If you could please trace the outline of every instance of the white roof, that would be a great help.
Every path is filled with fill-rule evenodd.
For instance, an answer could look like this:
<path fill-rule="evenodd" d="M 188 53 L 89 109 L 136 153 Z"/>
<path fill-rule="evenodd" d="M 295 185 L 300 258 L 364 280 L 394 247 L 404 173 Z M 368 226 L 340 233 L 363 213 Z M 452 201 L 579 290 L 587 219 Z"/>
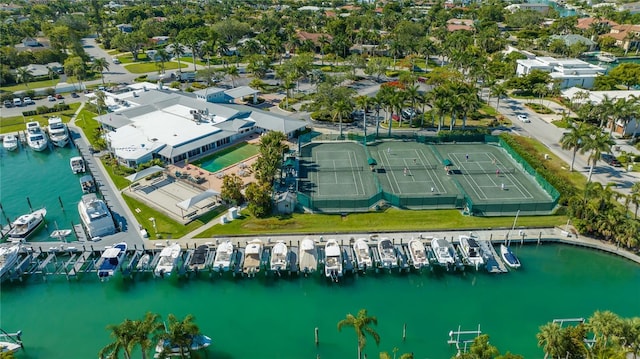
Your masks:
<path fill-rule="evenodd" d="M 628 99 L 632 96 L 640 97 L 640 90 L 612 91 L 591 91 L 575 87 L 573 87 L 562 91 L 562 96 L 566 98 L 573 99 L 578 93 L 583 92 L 588 94 L 588 99 L 575 99 L 574 101 L 581 103 L 589 102 L 593 104 L 598 104 L 602 102 L 605 98 L 605 97 L 611 100 L 616 100 L 622 98 Z"/>
<path fill-rule="evenodd" d="M 103 258 L 113 258 L 117 257 L 121 250 L 120 248 L 109 248 L 105 250 L 105 251 L 102 255 Z"/>

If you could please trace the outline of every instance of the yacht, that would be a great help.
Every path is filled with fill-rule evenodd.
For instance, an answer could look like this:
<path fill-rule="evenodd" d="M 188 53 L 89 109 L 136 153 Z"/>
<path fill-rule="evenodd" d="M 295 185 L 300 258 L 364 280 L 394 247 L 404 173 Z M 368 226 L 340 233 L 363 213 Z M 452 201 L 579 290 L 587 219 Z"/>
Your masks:
<path fill-rule="evenodd" d="M 14 227 L 8 232 L 8 236 L 11 241 L 23 241 L 25 240 L 39 229 L 44 222 L 44 219 L 47 213 L 47 209 L 43 208 L 32 212 L 28 214 L 22 215 L 15 220 L 12 225 Z"/>
<path fill-rule="evenodd" d="M 314 240 L 308 238 L 304 238 L 300 244 L 300 251 L 299 260 L 300 268 L 305 274 L 315 272 L 317 269 L 317 251 Z"/>
<path fill-rule="evenodd" d="M 69 142 L 69 132 L 67 126 L 65 125 L 60 117 L 52 117 L 48 119 L 48 124 L 47 128 L 50 140 L 56 146 L 61 147 L 65 147 Z"/>
<path fill-rule="evenodd" d="M 355 241 L 353 245 L 353 249 L 357 265 L 358 270 L 365 271 L 368 269 L 372 268 L 372 261 L 370 249 L 366 239 L 364 238 L 360 238 Z"/>
<path fill-rule="evenodd" d="M 445 239 L 436 238 L 431 241 L 431 246 L 433 250 L 434 254 L 439 265 L 447 268 L 448 269 L 455 265 L 454 250 L 452 245 Z"/>
<path fill-rule="evenodd" d="M 231 260 L 234 249 L 233 243 L 230 241 L 226 241 L 218 245 L 213 265 L 213 270 L 219 272 L 224 272 L 229 271 L 231 264 Z"/>
<path fill-rule="evenodd" d="M 20 244 L 16 244 L 6 247 L 0 247 L 0 277 L 4 276 L 5 273 L 9 272 L 12 268 L 18 261 L 18 256 L 20 248 Z"/>
<path fill-rule="evenodd" d="M 394 268 L 398 266 L 396 251 L 394 246 L 391 240 L 387 238 L 381 238 L 378 244 L 378 248 L 382 267 L 390 269 Z"/>
<path fill-rule="evenodd" d="M 510 249 L 510 247 L 503 244 L 501 244 L 500 247 L 501 256 L 505 263 L 510 267 L 514 269 L 518 269 L 521 265 L 520 261 Z"/>
<path fill-rule="evenodd" d="M 98 269 L 98 277 L 102 280 L 108 279 L 113 276 L 122 263 L 126 254 L 127 248 L 127 243 L 122 242 L 115 245 L 111 248 L 107 248 L 102 254 L 101 257 L 102 261 Z"/>
<path fill-rule="evenodd" d="M 258 239 L 254 239 L 248 243 L 245 249 L 245 256 L 243 266 L 243 272 L 244 274 L 252 276 L 259 272 L 261 267 L 261 260 L 263 248 L 262 240 Z"/>
<path fill-rule="evenodd" d="M 460 246 L 460 250 L 467 264 L 473 266 L 476 270 L 484 264 L 482 253 L 480 247 L 476 241 L 475 237 L 471 236 L 464 235 L 460 235 L 459 238 Z"/>
<path fill-rule="evenodd" d="M 209 251 L 208 245 L 201 245 L 196 248 L 189 262 L 188 267 L 191 270 L 198 271 L 204 269 L 206 264 L 207 255 Z"/>
<path fill-rule="evenodd" d="M 615 56 L 615 55 L 605 52 L 600 52 L 596 55 L 596 59 L 599 61 L 607 63 L 613 63 L 617 61 L 617 59 Z"/>
<path fill-rule="evenodd" d="M 161 358 L 169 356 L 181 356 L 181 352 L 187 354 L 191 352 L 206 348 L 210 346 L 212 341 L 210 337 L 201 334 L 197 334 L 190 337 L 190 345 L 186 346 L 181 349 L 179 345 L 174 344 L 173 345 L 169 339 L 161 339 L 158 343 L 155 348 L 155 353 L 154 358 Z"/>
<path fill-rule="evenodd" d="M 1 329 L 0 330 L 0 353 L 3 358 L 6 353 L 15 353 L 19 351 L 19 350 L 23 348 L 23 344 L 21 339 L 22 331 L 19 331 L 15 333 L 8 333 Z M 14 357 L 10 355 L 9 357 Z"/>
<path fill-rule="evenodd" d="M 180 256 L 181 250 L 181 246 L 177 243 L 172 244 L 167 247 L 163 248 L 159 256 L 159 260 L 154 270 L 155 276 L 161 277 L 170 276 L 174 269 L 177 263 Z"/>
<path fill-rule="evenodd" d="M 3 148 L 9 151 L 13 151 L 17 149 L 18 147 L 18 139 L 15 135 L 11 134 L 7 134 L 3 136 Z"/>
<path fill-rule="evenodd" d="M 278 241 L 273 247 L 271 252 L 270 263 L 270 267 L 271 271 L 278 272 L 282 270 L 286 270 L 288 265 L 287 257 L 288 253 L 288 249 L 286 245 L 283 241 Z"/>
<path fill-rule="evenodd" d="M 342 252 L 337 240 L 333 239 L 328 239 L 325 245 L 325 276 L 332 279 L 336 283 L 343 274 L 342 256 Z"/>
<path fill-rule="evenodd" d="M 151 258 L 150 254 L 146 253 L 141 256 L 136 265 L 136 269 L 139 270 L 145 270 L 149 267 L 151 259 Z"/>
<path fill-rule="evenodd" d="M 75 156 L 70 159 L 70 165 L 71 169 L 74 174 L 83 173 L 84 173 L 86 169 L 85 167 L 85 163 L 83 158 L 79 156 Z"/>
<path fill-rule="evenodd" d="M 429 263 L 425 247 L 423 243 L 420 239 L 411 239 L 408 244 L 409 251 L 412 264 L 415 269 L 419 270 L 424 267 L 427 267 Z"/>
<path fill-rule="evenodd" d="M 31 121 L 26 124 L 27 128 L 27 143 L 33 150 L 38 151 L 44 151 L 48 146 L 48 140 L 46 136 L 42 130 L 39 123 L 35 121 Z"/>
<path fill-rule="evenodd" d="M 96 188 L 95 183 L 92 176 L 90 175 L 83 175 L 79 180 L 83 194 L 86 194 L 96 192 Z"/>
<path fill-rule="evenodd" d="M 78 204 L 78 209 L 81 221 L 82 221 L 87 232 L 89 239 L 99 237 L 116 233 L 116 229 L 112 215 L 105 202 L 97 197 L 95 193 L 90 193 L 82 196 L 81 200 Z"/>

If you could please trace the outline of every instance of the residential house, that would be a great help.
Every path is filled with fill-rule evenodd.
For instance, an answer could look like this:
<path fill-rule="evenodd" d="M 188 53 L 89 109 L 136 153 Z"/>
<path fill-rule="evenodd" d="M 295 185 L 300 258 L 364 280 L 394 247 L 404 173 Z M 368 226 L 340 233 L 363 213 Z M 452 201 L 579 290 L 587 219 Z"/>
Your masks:
<path fill-rule="evenodd" d="M 600 35 L 603 37 L 609 37 L 615 39 L 615 45 L 622 48 L 625 50 L 636 49 L 640 49 L 640 25 L 632 25 L 626 24 L 624 25 L 616 25 L 612 27 L 609 34 Z"/>
<path fill-rule="evenodd" d="M 473 31 L 474 29 L 474 21 L 470 19 L 451 19 L 447 21 L 447 25 L 446 26 L 448 31 L 451 32 L 461 30 Z"/>
<path fill-rule="evenodd" d="M 321 48 L 325 43 L 329 43 L 333 40 L 332 36 L 328 34 L 318 33 L 311 33 L 303 31 L 296 31 L 296 37 L 302 42 L 309 41 L 313 43 L 315 47 L 315 52 L 320 52 Z"/>
<path fill-rule="evenodd" d="M 568 34 L 566 35 L 553 35 L 550 37 L 552 40 L 559 39 L 563 41 L 567 47 L 571 47 L 577 43 L 581 43 L 587 46 L 587 51 L 593 51 L 597 49 L 597 43 L 583 36 L 574 34 Z"/>
<path fill-rule="evenodd" d="M 596 77 L 605 74 L 606 69 L 600 66 L 597 66 L 578 59 L 556 59 L 552 57 L 537 57 L 532 59 L 517 60 L 517 67 L 516 72 L 517 76 L 523 76 L 528 74 L 534 70 L 539 70 L 550 73 L 552 80 L 557 81 L 561 89 L 572 87 L 592 88 Z"/>
<path fill-rule="evenodd" d="M 606 98 L 615 102 L 616 100 L 624 98 L 628 100 L 634 97 L 636 98 L 640 97 L 640 90 L 622 91 L 591 91 L 573 87 L 562 91 L 562 96 L 572 102 L 580 104 L 589 103 L 596 105 L 601 103 Z M 613 127 L 613 132 L 627 136 L 632 136 L 633 134 L 640 135 L 640 117 L 636 116 L 631 118 L 629 122 L 625 123 L 623 120 L 619 119 L 609 124 L 609 128 Z"/>
<path fill-rule="evenodd" d="M 153 44 L 156 45 L 162 45 L 167 44 L 170 38 L 169 36 L 153 36 L 155 37 L 151 37 L 149 41 Z"/>
<path fill-rule="evenodd" d="M 115 26 L 117 29 L 123 33 L 129 33 L 133 32 L 133 26 L 130 24 L 119 24 Z"/>
<path fill-rule="evenodd" d="M 603 24 L 608 26 L 611 27 L 618 25 L 615 21 L 606 19 L 588 17 L 586 18 L 581 18 L 577 20 L 577 23 L 576 28 L 582 30 L 586 30 L 590 28 L 596 24 Z"/>

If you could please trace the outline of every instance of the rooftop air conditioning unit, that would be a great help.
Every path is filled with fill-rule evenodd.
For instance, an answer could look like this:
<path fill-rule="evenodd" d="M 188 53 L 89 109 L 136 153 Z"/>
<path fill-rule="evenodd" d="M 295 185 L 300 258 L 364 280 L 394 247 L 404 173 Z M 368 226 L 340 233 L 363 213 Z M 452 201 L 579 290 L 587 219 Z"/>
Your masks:
<path fill-rule="evenodd" d="M 190 109 L 190 114 L 194 115 L 198 113 L 198 111 L 193 109 L 191 111 Z"/>

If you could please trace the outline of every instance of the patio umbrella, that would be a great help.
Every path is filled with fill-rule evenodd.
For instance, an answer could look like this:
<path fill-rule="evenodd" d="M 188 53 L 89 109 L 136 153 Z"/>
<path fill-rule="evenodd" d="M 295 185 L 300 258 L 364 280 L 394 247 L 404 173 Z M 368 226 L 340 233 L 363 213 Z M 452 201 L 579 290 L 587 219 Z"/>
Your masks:
<path fill-rule="evenodd" d="M 368 163 L 368 165 L 373 166 L 377 165 L 377 161 L 374 158 L 370 157 L 369 157 L 367 161 Z"/>
<path fill-rule="evenodd" d="M 447 166 L 451 166 L 453 163 L 448 159 L 444 159 L 443 161 L 443 165 Z"/>

